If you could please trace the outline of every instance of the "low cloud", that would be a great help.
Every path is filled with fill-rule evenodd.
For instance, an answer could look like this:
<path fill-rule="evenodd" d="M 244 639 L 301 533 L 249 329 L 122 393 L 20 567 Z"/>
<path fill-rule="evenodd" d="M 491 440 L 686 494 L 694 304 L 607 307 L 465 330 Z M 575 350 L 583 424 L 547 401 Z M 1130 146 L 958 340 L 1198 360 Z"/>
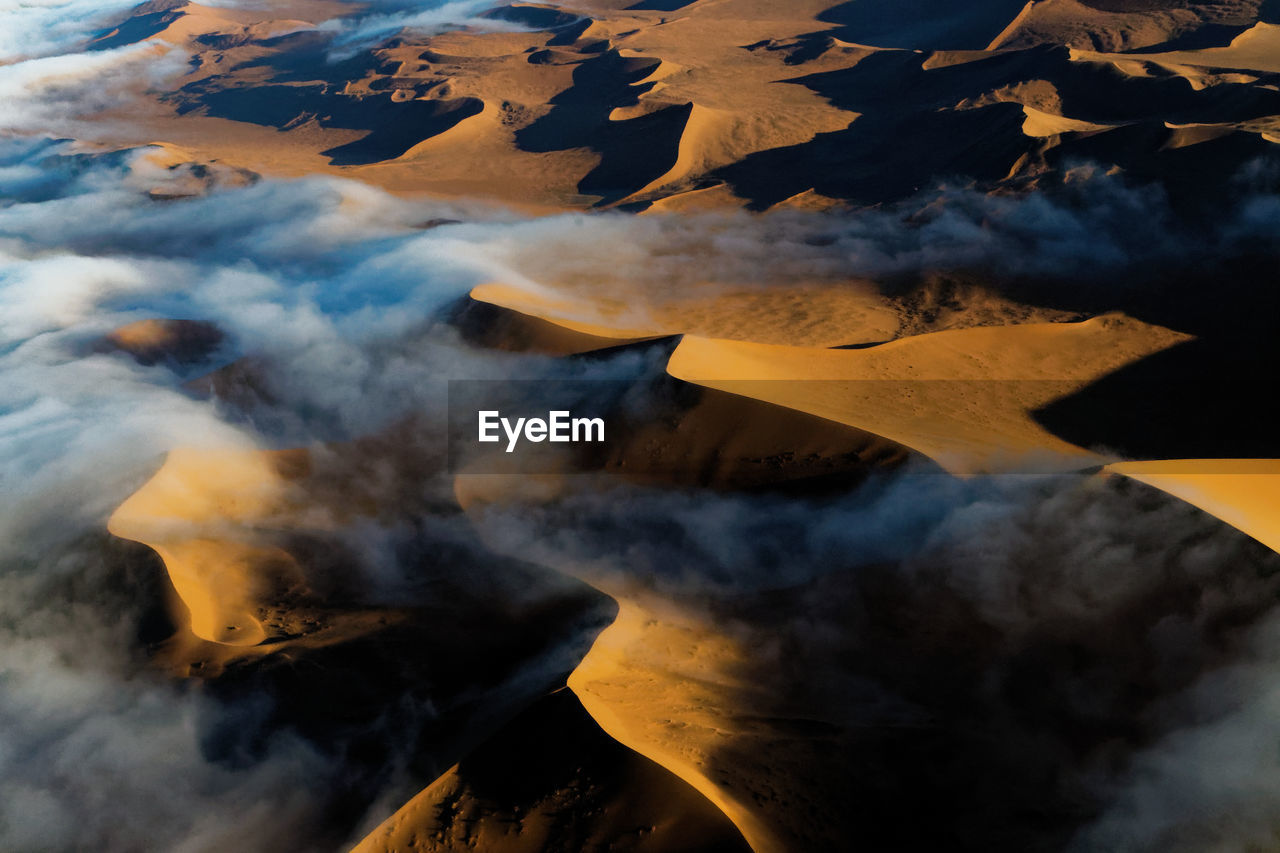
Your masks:
<path fill-rule="evenodd" d="M 480 14 L 503 4 L 490 0 L 432 0 L 426 3 L 405 3 L 398 0 L 377 0 L 359 13 L 329 20 L 318 26 L 319 30 L 336 34 L 330 50 L 330 58 L 340 60 L 353 55 L 362 49 L 382 42 L 401 32 L 410 32 L 418 35 L 429 34 L 465 28 L 488 31 L 508 31 L 521 29 L 511 23 Z"/>
<path fill-rule="evenodd" d="M 131 0 L 3 0 L 0 4 L 0 66 L 22 59 L 30 59 L 66 52 L 84 42 L 89 36 L 122 17 L 137 4 Z"/>
<path fill-rule="evenodd" d="M 726 663 L 725 684 L 741 683 L 751 712 L 825 723 L 850 739 L 810 760 L 809 777 L 857 804 L 835 836 L 907 843 L 953 838 L 977 815 L 1000 828 L 998 849 L 1143 850 L 1255 849 L 1276 836 L 1280 772 L 1270 734 L 1280 692 L 1280 658 L 1276 654 L 1280 557 L 1227 526 L 1174 498 L 1120 478 L 1003 476 L 961 480 L 908 472 L 831 499 L 805 500 L 775 496 L 680 494 L 629 486 L 601 495 L 588 489 L 538 509 L 491 507 L 481 524 L 489 543 L 500 551 L 546 563 L 611 591 L 738 641 L 740 663 Z M 965 849 L 992 849 L 970 828 Z M 932 816 L 925 829 L 915 823 L 922 810 Z"/>
<path fill-rule="evenodd" d="M 0 116 L 0 133 L 31 133 L 75 136 L 89 116 L 128 103 L 138 89 L 158 84 L 183 70 L 185 59 L 167 45 L 144 43 L 98 52 L 57 55 L 20 61 L 0 66 L 0 98 L 5 102 L 5 110 Z"/>

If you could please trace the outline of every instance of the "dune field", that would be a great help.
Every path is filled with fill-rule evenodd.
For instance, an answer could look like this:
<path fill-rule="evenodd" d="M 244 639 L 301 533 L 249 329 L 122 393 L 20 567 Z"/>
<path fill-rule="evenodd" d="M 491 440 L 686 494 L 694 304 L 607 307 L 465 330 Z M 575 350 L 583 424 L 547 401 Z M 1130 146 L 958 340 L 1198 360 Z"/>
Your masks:
<path fill-rule="evenodd" d="M 1280 356 L 1280 5 L 1270 0 L 281 0 L 0 0 L 0 851 L 352 851 L 356 853 L 825 853 L 836 850 L 1109 853 L 1280 850 L 1280 552 L 1280 451 L 1269 403 Z"/>

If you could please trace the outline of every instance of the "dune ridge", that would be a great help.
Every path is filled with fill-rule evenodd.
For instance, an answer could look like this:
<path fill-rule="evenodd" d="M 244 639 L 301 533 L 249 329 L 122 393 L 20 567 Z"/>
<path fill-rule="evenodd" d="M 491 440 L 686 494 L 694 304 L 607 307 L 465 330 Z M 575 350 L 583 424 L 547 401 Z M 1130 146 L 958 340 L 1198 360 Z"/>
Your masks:
<path fill-rule="evenodd" d="M 1059 440 L 1035 422 L 1031 412 L 1131 362 L 1188 339 L 1186 335 L 1119 315 L 1105 315 L 1078 323 L 1038 324 L 960 329 L 911 337 L 865 349 L 833 350 L 711 340 L 686 335 L 671 357 L 667 371 L 682 380 L 784 405 L 864 429 L 918 450 L 955 474 L 1027 470 L 1074 470 L 1102 463 L 1106 457 Z"/>
<path fill-rule="evenodd" d="M 413 798 L 356 845 L 351 853 L 388 853 L 468 849 L 492 853 L 533 853 L 553 849 L 588 851 L 631 850 L 643 853 L 726 853 L 748 849 L 731 824 L 693 788 L 603 733 L 569 690 L 561 690 L 542 699 Z"/>
<path fill-rule="evenodd" d="M 115 535 L 151 546 L 162 558 L 179 597 L 189 612 L 189 628 L 199 638 L 228 645 L 253 646 L 268 638 L 263 602 L 272 597 L 272 588 L 299 584 L 300 569 L 287 553 L 253 530 L 257 526 L 268 526 L 288 512 L 288 489 L 280 468 L 298 465 L 298 454 L 267 455 L 255 450 L 202 450 L 181 448 L 170 453 L 156 475 L 113 513 L 106 528 Z"/>
<path fill-rule="evenodd" d="M 1192 459 L 1188 460 L 1152 460 L 1112 463 L 1104 471 L 1125 476 L 1162 490 L 1205 511 L 1247 534 L 1273 550 L 1280 553 L 1280 459 Z"/>

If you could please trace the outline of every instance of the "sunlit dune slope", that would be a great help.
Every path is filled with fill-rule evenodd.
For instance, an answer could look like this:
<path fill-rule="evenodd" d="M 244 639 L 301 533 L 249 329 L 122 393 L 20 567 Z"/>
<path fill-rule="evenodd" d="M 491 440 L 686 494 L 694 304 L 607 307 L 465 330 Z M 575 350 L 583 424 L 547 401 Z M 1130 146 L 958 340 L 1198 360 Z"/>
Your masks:
<path fill-rule="evenodd" d="M 1274 550 L 1280 552 L 1280 459 L 1194 459 L 1190 460 L 1163 460 L 1117 463 L 1106 466 L 1106 471 L 1123 475 L 1155 487 L 1190 503 L 1253 537 Z"/>
<path fill-rule="evenodd" d="M 611 329 L 608 335 L 579 330 L 532 314 L 510 310 L 494 302 L 476 300 L 468 297 L 459 303 L 450 320 L 468 342 L 476 346 L 500 351 L 533 352 L 556 356 L 563 356 L 591 352 L 648 340 L 654 337 L 646 334 L 634 338 L 619 335 Z"/>
<path fill-rule="evenodd" d="M 1110 726 L 1046 735 L 1043 719 L 1129 720 L 1166 675 L 1155 665 L 1163 651 L 1152 633 L 1175 601 L 1241 582 L 1232 572 L 1198 568 L 1211 560 L 1159 560 L 1113 598 L 1099 604 L 1095 585 L 1132 564 L 1132 544 L 1166 536 L 1169 519 L 1190 524 L 1177 535 L 1202 540 L 1217 526 L 1176 502 L 1112 481 L 1072 477 L 1053 500 L 1111 518 L 1119 554 L 1097 566 L 1095 542 L 1044 530 L 1060 526 L 1060 514 L 1046 515 L 1026 529 L 1048 537 L 1018 535 L 1020 560 L 1056 582 L 1043 592 L 1009 588 L 1006 606 L 974 607 L 947 582 L 950 548 L 907 566 L 862 565 L 840 573 L 838 555 L 826 560 L 832 575 L 800 579 L 781 569 L 777 587 L 754 588 L 745 577 L 721 595 L 696 581 L 684 588 L 680 578 L 699 573 L 697 557 L 655 581 L 628 573 L 629 551 L 604 545 L 602 560 L 565 560 L 562 567 L 619 600 L 619 613 L 569 678 L 569 685 L 606 733 L 685 779 L 731 818 L 755 850 L 803 853 L 843 849 L 849 838 L 865 838 L 872 849 L 936 849 L 960 834 L 986 841 L 993 808 L 1002 810 L 1001 839 L 1017 850 L 1050 834 L 1069 837 L 1079 819 L 1080 795 L 1057 786 L 1063 752 L 1044 748 L 1044 737 L 1082 738 L 1104 750 L 1113 742 Z M 1041 672 L 1047 655 L 1061 655 L 1080 679 L 1060 679 L 1062 709 L 1047 701 L 1028 726 L 991 712 L 991 693 L 972 687 L 991 672 L 992 660 L 1011 661 L 1013 671 Z M 506 527 L 536 504 L 547 507 L 583 483 L 534 490 L 521 478 L 475 478 L 466 483 L 468 512 L 484 535 L 515 549 Z M 1010 558 L 985 549 L 1002 535 L 1003 516 L 969 538 L 975 571 Z M 1070 701 L 1098 667 L 1114 670 L 1125 691 L 1102 688 L 1083 707 Z M 1043 678 L 1002 680 L 999 687 L 1044 701 Z M 1026 633 L 1015 641 L 992 630 L 1008 618 Z M 1133 513 L 1150 514 L 1139 537 L 1130 538 Z M 1218 529 L 1214 548 L 1245 538 Z M 904 775 L 873 772 L 895 761 L 905 763 Z M 1063 572 L 1073 579 L 1068 596 L 1061 593 Z M 923 807 L 939 820 L 915 822 Z M 552 509 L 545 518 L 553 525 L 565 518 Z M 1081 753 L 1086 769 L 1096 752 Z M 1256 469 L 1277 474 L 1274 463 Z M 1265 609 L 1263 599 L 1243 606 Z M 539 528 L 529 528 L 534 549 Z"/>
<path fill-rule="evenodd" d="M 499 284 L 485 284 L 472 289 L 471 298 L 547 320 L 571 330 L 604 337 L 623 339 L 689 333 L 736 339 L 799 343 L 820 346 L 887 340 L 895 336 L 901 323 L 893 305 L 879 295 L 869 283 L 851 282 L 838 285 L 740 288 L 692 287 L 682 293 L 673 288 L 635 288 L 630 292 L 610 292 L 612 288 L 598 288 L 594 294 L 585 288 L 572 288 L 569 296 L 554 292 L 539 294 L 528 289 Z"/>
<path fill-rule="evenodd" d="M 1129 363 L 1187 339 L 1186 335 L 1119 315 L 1105 315 L 1078 323 L 1042 324 L 954 330 L 908 338 L 864 349 L 842 350 L 777 346 L 686 337 L 673 354 L 667 370 L 676 378 L 806 411 L 881 435 L 924 453 L 952 472 L 963 474 L 1009 470 L 1069 470 L 1101 463 L 1105 458 L 1056 438 L 1035 422 L 1030 413 Z"/>
<path fill-rule="evenodd" d="M 608 737 L 586 713 L 571 692 L 563 690 L 541 700 L 403 806 L 355 847 L 353 853 L 384 853 L 473 850 L 483 853 L 537 853 L 548 850 L 583 851 L 629 850 L 638 853 L 744 853 L 748 849 L 733 825 L 695 790 L 664 769 Z"/>
<path fill-rule="evenodd" d="M 163 558 L 177 593 L 190 612 L 190 628 L 199 638 L 232 645 L 255 645 L 269 635 L 263 624 L 267 601 L 305 583 L 299 566 L 260 529 L 280 525 L 289 511 L 289 487 L 282 471 L 305 462 L 305 454 L 268 454 L 255 450 L 207 450 L 179 449 L 172 452 L 154 477 L 114 512 L 107 526 L 112 534 L 149 545 Z"/>
<path fill-rule="evenodd" d="M 617 618 L 598 638 L 569 678 L 569 686 L 601 729 L 615 740 L 673 773 L 706 798 L 735 825 L 755 853 L 821 849 L 838 841 L 828 834 L 840 823 L 832 802 L 819 794 L 824 779 L 811 751 L 816 742 L 806 734 L 806 720 L 792 721 L 776 717 L 776 697 L 767 686 L 753 684 L 741 677 L 746 661 L 736 639 L 701 615 L 616 577 L 598 575 L 586 567 L 566 566 L 562 569 L 613 597 L 620 604 Z M 466 476 L 458 477 L 456 492 L 483 537 L 489 530 L 488 508 L 552 503 L 583 484 L 552 476 L 532 477 Z"/>
<path fill-rule="evenodd" d="M 715 804 L 736 825 L 756 853 L 783 853 L 796 848 L 793 841 L 818 827 L 806 827 L 790 801 L 804 787 L 795 785 L 804 774 L 800 766 L 787 766 L 786 747 L 775 740 L 769 726 L 754 724 L 744 696 L 751 689 L 729 676 L 742 654 L 732 639 L 701 627 L 696 620 L 656 614 L 635 601 L 623 600 L 617 620 L 599 636 L 591 651 L 570 677 L 569 685 L 592 716 L 609 735 L 681 777 Z M 716 751 L 733 740 L 741 749 L 743 739 L 754 742 L 760 764 L 758 768 L 715 760 Z"/>
<path fill-rule="evenodd" d="M 400 618 L 393 608 L 372 616 L 352 604 L 359 601 L 357 560 L 339 544 L 336 533 L 356 520 L 384 521 L 422 511 L 425 499 L 421 484 L 436 462 L 412 440 L 412 428 L 405 428 L 345 445 L 275 451 L 254 449 L 178 447 L 170 452 L 154 476 L 116 509 L 107 523 L 110 533 L 151 546 L 162 558 L 186 613 L 176 614 L 198 639 L 233 646 L 254 646 L 266 640 L 293 640 L 320 632 L 339 638 L 347 626 L 359 631 L 380 620 Z M 395 456 L 395 468 L 376 461 Z"/>
<path fill-rule="evenodd" d="M 851 281 L 738 286 L 708 282 L 693 284 L 645 280 L 635 283 L 568 281 L 538 290 L 531 285 L 488 283 L 472 288 L 471 299 L 552 323 L 572 332 L 618 341 L 679 334 L 781 345 L 826 347 L 876 343 L 942 329 L 1074 319 L 1070 312 L 1017 303 L 971 281 L 928 280 L 904 294 L 886 295 L 870 281 Z"/>

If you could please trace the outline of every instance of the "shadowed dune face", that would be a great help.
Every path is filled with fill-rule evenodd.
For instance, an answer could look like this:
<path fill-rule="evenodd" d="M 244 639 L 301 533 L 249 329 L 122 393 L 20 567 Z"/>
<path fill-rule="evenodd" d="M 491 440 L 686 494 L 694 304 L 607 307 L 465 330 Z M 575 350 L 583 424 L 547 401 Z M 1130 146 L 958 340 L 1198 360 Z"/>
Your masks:
<path fill-rule="evenodd" d="M 731 823 L 702 796 L 668 772 L 610 739 L 567 690 L 542 699 L 488 742 L 415 797 L 353 849 L 358 853 L 418 849 L 427 851 L 469 849 L 484 851 L 604 850 L 611 849 L 681 853 L 745 853 L 749 850 Z"/>
<path fill-rule="evenodd" d="M 935 0 L 911 0 L 905 3 L 853 0 L 834 6 L 820 15 L 818 20 L 839 25 L 832 35 L 847 41 L 895 49 L 958 50 L 983 50 L 1016 18 L 1025 4 L 1016 0 L 977 2 L 966 8 Z"/>

